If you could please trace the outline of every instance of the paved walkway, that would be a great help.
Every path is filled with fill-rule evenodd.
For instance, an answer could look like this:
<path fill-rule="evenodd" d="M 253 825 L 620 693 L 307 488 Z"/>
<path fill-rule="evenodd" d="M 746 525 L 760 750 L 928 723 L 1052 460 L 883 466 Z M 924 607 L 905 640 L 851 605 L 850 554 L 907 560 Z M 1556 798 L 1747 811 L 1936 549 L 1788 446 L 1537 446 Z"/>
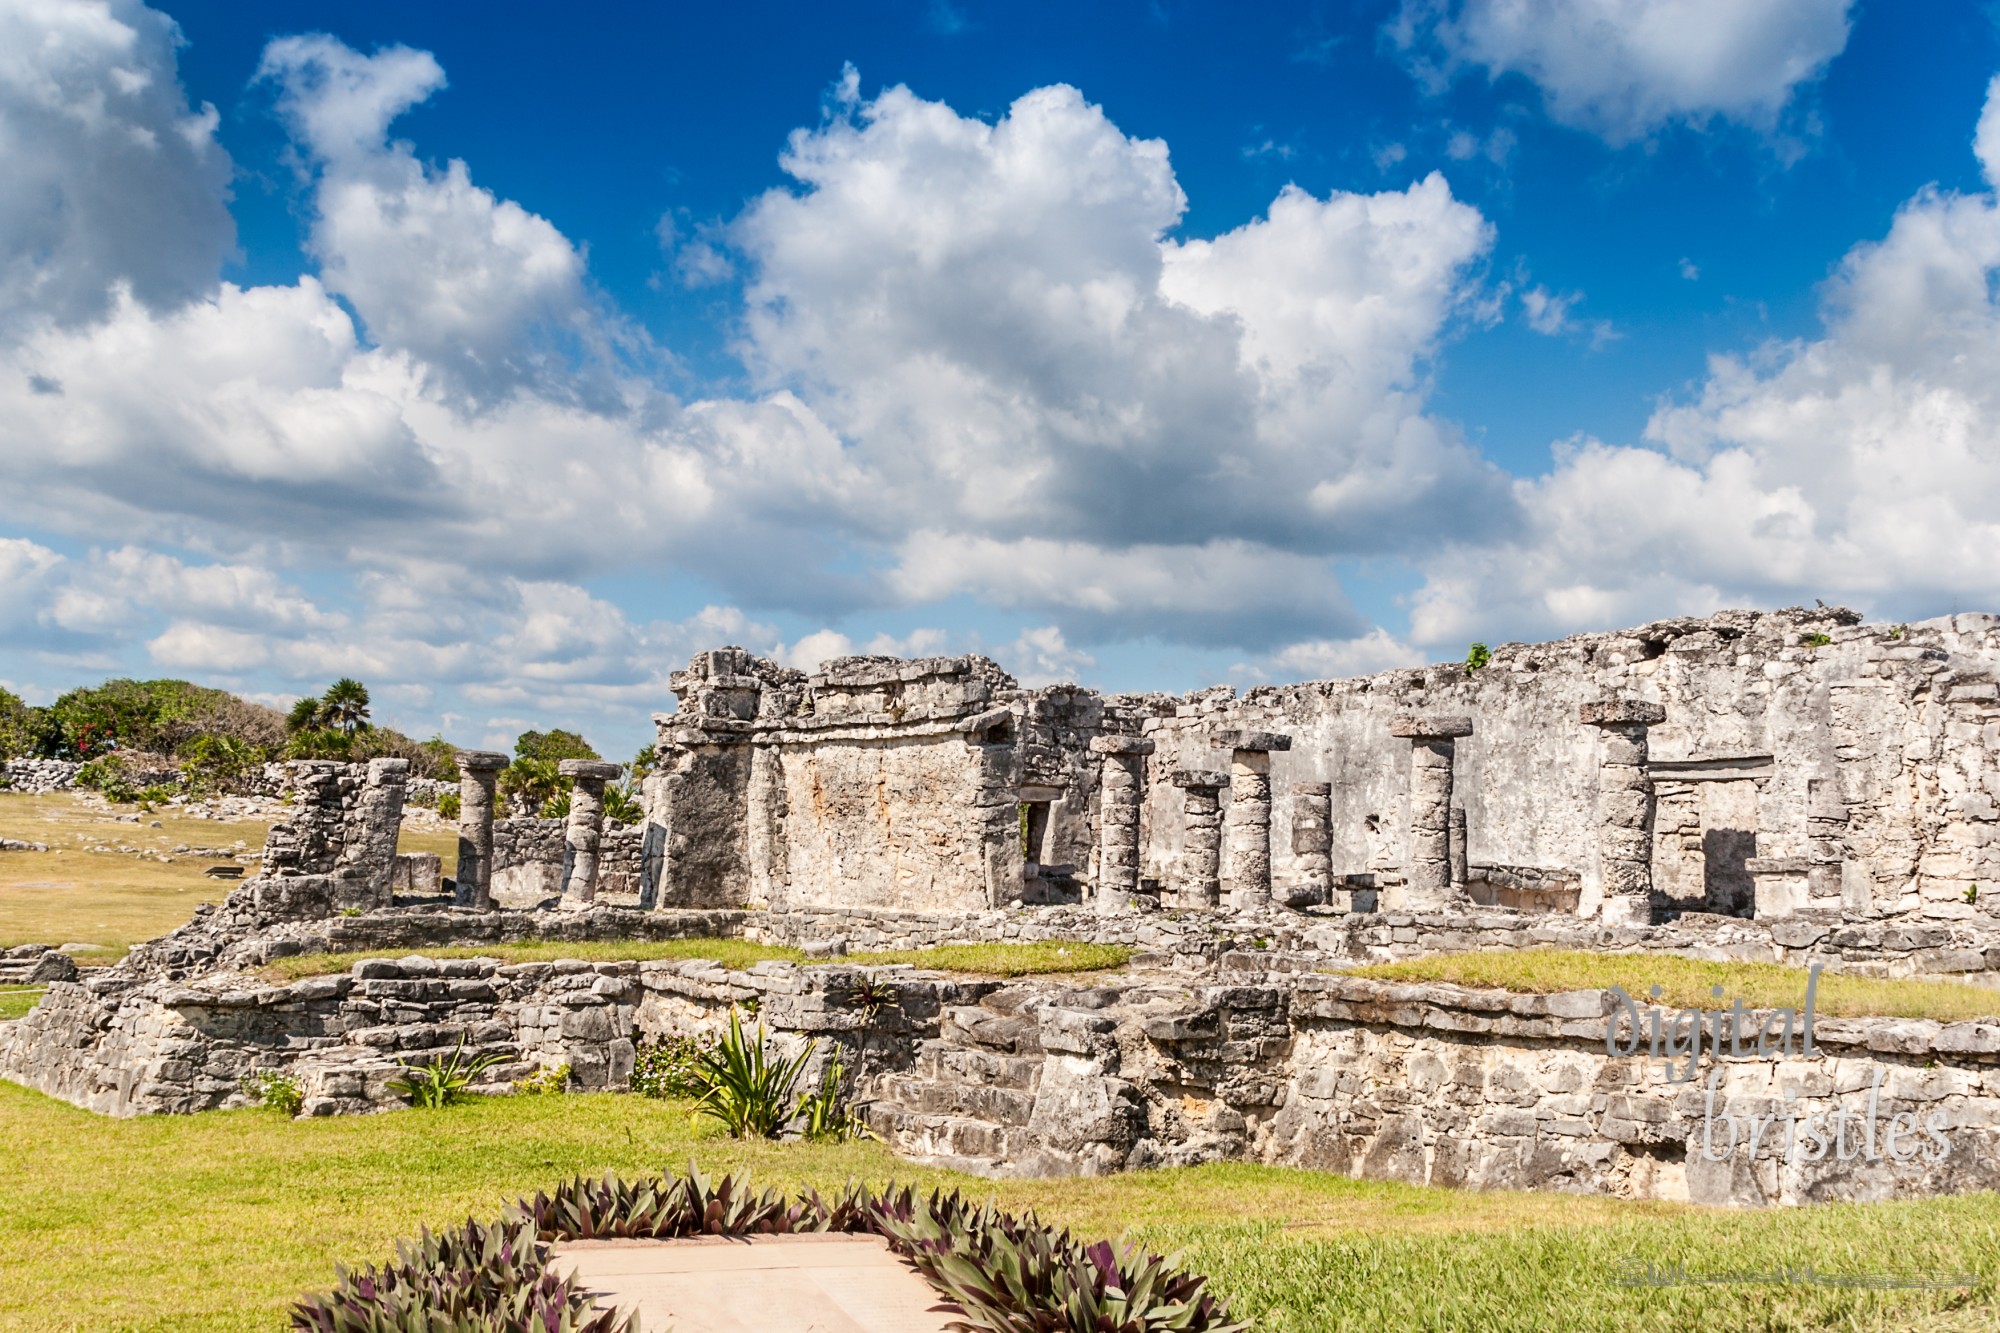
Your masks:
<path fill-rule="evenodd" d="M 882 1238 L 870 1236 L 804 1235 L 662 1241 L 628 1240 L 569 1242 L 553 1246 L 552 1269 L 574 1275 L 604 1303 L 638 1313 L 640 1333 L 916 1333 L 944 1333 L 951 1318 L 934 1289 L 911 1267 L 891 1253 Z"/>

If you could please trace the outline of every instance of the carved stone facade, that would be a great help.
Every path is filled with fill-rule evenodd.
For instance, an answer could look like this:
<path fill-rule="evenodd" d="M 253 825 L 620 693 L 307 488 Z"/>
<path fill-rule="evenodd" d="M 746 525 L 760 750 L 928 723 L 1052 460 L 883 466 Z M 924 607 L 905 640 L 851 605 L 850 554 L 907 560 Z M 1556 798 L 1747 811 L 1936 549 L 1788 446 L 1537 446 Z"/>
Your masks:
<path fill-rule="evenodd" d="M 702 654 L 674 679 L 680 710 L 658 716 L 660 767 L 646 786 L 644 901 L 661 906 L 894 908 L 945 912 L 1036 901 L 1205 907 L 1209 857 L 1222 896 L 1240 908 L 1263 902 L 1425 910 L 1457 902 L 1643 923 L 1690 911 L 1854 919 L 1983 919 L 2000 912 L 2000 892 L 1974 893 L 2000 876 L 2000 618 L 1970 615 L 1906 626 L 1863 626 L 1847 611 L 1721 614 L 1536 645 L 1502 645 L 1480 670 L 1455 665 L 1235 693 L 1222 686 L 1185 697 L 1101 695 L 1072 686 L 1027 691 L 985 658 L 840 658 L 808 676 L 733 648 Z M 1176 783 L 1176 774 L 1225 772 L 1212 787 Z M 1211 850 L 1210 799 L 1223 836 Z"/>

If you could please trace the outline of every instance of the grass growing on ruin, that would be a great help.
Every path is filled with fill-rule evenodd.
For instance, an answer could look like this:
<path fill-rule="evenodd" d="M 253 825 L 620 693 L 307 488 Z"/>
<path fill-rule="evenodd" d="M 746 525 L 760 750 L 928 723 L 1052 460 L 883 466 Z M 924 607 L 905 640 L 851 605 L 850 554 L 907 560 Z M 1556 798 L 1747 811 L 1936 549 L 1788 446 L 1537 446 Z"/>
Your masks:
<path fill-rule="evenodd" d="M 1134 951 L 1130 947 L 1072 941 L 1038 941 L 1022 943 L 985 943 L 851 954 L 843 961 L 868 965 L 908 964 L 925 969 L 1008 977 L 1049 974 L 1080 973 L 1116 970 L 1128 963 Z"/>
<path fill-rule="evenodd" d="M 658 941 L 569 941 L 540 939 L 509 943 L 400 950 L 310 954 L 274 960 L 261 971 L 271 980 L 288 981 L 346 971 L 362 959 L 404 956 L 414 952 L 433 958 L 496 958 L 508 963 L 566 960 L 594 962 L 710 959 L 732 968 L 744 968 L 763 961 L 805 962 L 801 949 L 730 938 L 693 938 Z M 908 964 L 925 969 L 1002 976 L 1103 971 L 1122 966 L 1132 956 L 1130 948 L 1059 941 L 1014 944 L 981 944 L 855 954 L 834 961 L 866 965 Z"/>
<path fill-rule="evenodd" d="M 571 941 L 536 939 L 519 942 L 400 950 L 310 954 L 273 960 L 261 970 L 266 977 L 284 981 L 344 972 L 363 959 L 392 958 L 418 953 L 427 958 L 495 958 L 507 963 L 577 960 L 593 962 L 708 959 L 736 969 L 767 960 L 801 961 L 804 955 L 797 949 L 726 938 L 698 938 L 657 941 Z"/>
<path fill-rule="evenodd" d="M 1461 953 L 1342 969 L 1349 975 L 1392 981 L 1439 982 L 1533 993 L 1551 993 L 1621 986 L 1642 1005 L 1650 1002 L 1650 986 L 1664 987 L 1659 1003 L 1666 1008 L 1722 1009 L 1740 995 L 1749 1008 L 1802 1007 L 1809 970 L 1773 964 L 1713 962 L 1660 954 L 1602 954 L 1558 949 Z M 1816 994 L 1816 1013 L 1840 1017 L 1885 1016 L 1957 1021 L 2000 1015 L 2000 991 L 1954 982 L 1886 980 L 1827 972 L 1822 973 Z M 1719 984 L 1723 998 L 1718 1002 L 1711 990 Z"/>
<path fill-rule="evenodd" d="M 0 1022 L 20 1018 L 34 1008 L 45 991 L 44 987 L 0 989 Z"/>
<path fill-rule="evenodd" d="M 1541 1333 L 1874 1331 L 1965 1333 L 2000 1323 L 2000 1197 L 1985 1195 L 1907 1203 L 1738 1212 L 1523 1193 L 1457 1193 L 1294 1170 L 1230 1164 L 1090 1179 L 987 1182 L 898 1163 L 881 1145 L 744 1142 L 718 1138 L 681 1103 L 608 1095 L 480 1100 L 448 1110 L 294 1122 L 262 1110 L 115 1121 L 0 1083 L 0 1330 L 277 1332 L 291 1297 L 330 1282 L 334 1265 L 379 1261 L 418 1227 L 495 1214 L 507 1201 L 575 1173 L 635 1173 L 697 1161 L 705 1171 L 747 1168 L 762 1185 L 832 1187 L 851 1177 L 960 1188 L 1096 1236 L 1109 1234 L 1180 1254 L 1267 1333 L 1319 1330 Z M 1801 1284 L 1620 1287 L 1616 1278 L 1630 1263 L 1704 1270 L 1815 1266 L 1821 1273 L 1986 1271 L 1970 1291 L 1871 1291 Z"/>

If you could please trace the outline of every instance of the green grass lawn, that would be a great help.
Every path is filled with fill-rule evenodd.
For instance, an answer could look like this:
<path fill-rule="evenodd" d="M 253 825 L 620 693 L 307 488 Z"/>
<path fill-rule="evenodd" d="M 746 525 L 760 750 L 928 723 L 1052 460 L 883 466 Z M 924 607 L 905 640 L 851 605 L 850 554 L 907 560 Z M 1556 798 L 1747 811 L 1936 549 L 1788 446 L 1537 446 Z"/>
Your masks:
<path fill-rule="evenodd" d="M 0 1021 L 18 1018 L 30 1011 L 39 1001 L 46 989 L 42 987 L 10 987 L 0 989 Z"/>
<path fill-rule="evenodd" d="M 589 941 L 533 940 L 514 943 L 429 948 L 385 953 L 379 951 L 303 955 L 275 960 L 262 970 L 271 980 L 286 981 L 347 971 L 358 960 L 419 953 L 432 958 L 496 957 L 508 963 L 576 959 L 593 962 L 709 959 L 737 969 L 768 960 L 803 962 L 806 956 L 796 948 L 740 940 L 699 938 L 656 941 Z M 852 954 L 834 961 L 867 965 L 908 964 L 919 968 L 997 976 L 1094 972 L 1122 967 L 1134 952 L 1126 947 L 1059 941 L 1010 944 L 978 944 Z"/>
<path fill-rule="evenodd" d="M 1550 993 L 1621 986 L 1640 1004 L 1657 1003 L 1666 1008 L 1724 1009 L 1739 995 L 1750 1008 L 1800 1007 L 1804 1003 L 1808 969 L 1770 964 L 1711 962 L 1661 954 L 1609 954 L 1541 949 L 1461 953 L 1342 969 L 1343 974 L 1393 981 L 1443 982 L 1532 993 Z M 2000 990 L 1949 981 L 1884 980 L 1829 972 L 1823 972 L 1816 992 L 1816 1013 L 1825 1016 L 1891 1016 L 1956 1021 L 2000 1016 Z M 1653 1002 L 1648 992 L 1655 983 L 1663 988 L 1662 998 Z M 1716 985 L 1723 987 L 1720 1001 L 1711 992 Z"/>
<path fill-rule="evenodd" d="M 606 1095 L 482 1100 L 449 1110 L 295 1122 L 261 1110 L 115 1121 L 0 1083 L 0 1330 L 282 1330 L 287 1300 L 330 1281 L 334 1266 L 384 1258 L 398 1237 L 471 1215 L 492 1216 L 508 1201 L 575 1172 L 639 1172 L 696 1161 L 707 1171 L 748 1167 L 761 1184 L 832 1186 L 850 1177 L 955 1185 L 1093 1235 L 1118 1235 L 1181 1254 L 1266 1330 L 1660 1333 L 1829 1329 L 1953 1333 L 2000 1325 L 2000 1198 L 1992 1197 L 1738 1213 L 1550 1195 L 1456 1193 L 1277 1168 L 1222 1165 L 1085 1180 L 986 1182 L 912 1168 L 874 1144 L 734 1143 L 691 1121 L 685 1104 Z M 1822 1272 L 1988 1269 L 1971 1292 L 1872 1292 L 1802 1284 L 1620 1288 L 1615 1277 L 1630 1260 L 1714 1270 L 1815 1266 Z"/>

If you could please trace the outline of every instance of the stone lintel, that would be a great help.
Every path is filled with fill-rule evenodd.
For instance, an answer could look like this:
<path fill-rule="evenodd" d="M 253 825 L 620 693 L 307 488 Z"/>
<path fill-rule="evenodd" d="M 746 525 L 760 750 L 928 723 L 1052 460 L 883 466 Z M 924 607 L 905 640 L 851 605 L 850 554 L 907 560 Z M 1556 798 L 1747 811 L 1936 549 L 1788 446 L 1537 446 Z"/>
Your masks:
<path fill-rule="evenodd" d="M 1156 746 L 1154 741 L 1140 737 L 1120 735 L 1099 735 L 1090 740 L 1089 747 L 1092 753 L 1106 755 L 1145 756 L 1155 752 Z"/>
<path fill-rule="evenodd" d="M 585 780 L 611 781 L 619 778 L 623 772 L 622 766 L 608 761 L 583 759 L 566 759 L 559 761 L 558 772 L 561 776 Z"/>
<path fill-rule="evenodd" d="M 410 767 L 409 759 L 384 757 L 369 760 L 367 766 L 367 779 L 370 785 L 380 785 L 386 783 L 402 784 L 406 782 Z"/>
<path fill-rule="evenodd" d="M 1391 736 L 1416 740 L 1452 739 L 1471 735 L 1473 731 L 1472 718 L 1462 715 L 1417 715 L 1405 714 L 1394 717 L 1391 724 Z"/>
<path fill-rule="evenodd" d="M 1217 770 L 1182 769 L 1173 771 L 1169 778 L 1170 785 L 1185 789 L 1217 789 L 1229 785 L 1230 779 L 1227 773 Z"/>
<path fill-rule="evenodd" d="M 1580 719 L 1584 724 L 1599 726 L 1640 725 L 1657 725 L 1665 722 L 1667 712 L 1661 704 L 1637 699 L 1607 699 L 1584 704 L 1580 710 Z"/>
<path fill-rule="evenodd" d="M 1823 865 L 1839 865 L 1838 860 L 1823 860 L 1806 857 L 1772 857 L 1756 858 L 1752 857 L 1743 862 L 1745 871 L 1753 876 L 1766 875 L 1805 874 Z"/>
<path fill-rule="evenodd" d="M 509 764 L 507 756 L 499 752 L 483 751 L 458 751 L 455 756 L 456 765 L 461 769 L 477 772 L 500 770 Z"/>
<path fill-rule="evenodd" d="M 1285 734 L 1253 730 L 1226 730 L 1217 734 L 1215 742 L 1218 747 L 1236 752 L 1273 752 L 1290 751 L 1293 737 Z"/>
<path fill-rule="evenodd" d="M 1332 784 L 1328 782 L 1307 782 L 1294 784 L 1293 791 L 1295 795 L 1308 797 L 1331 796 Z"/>

